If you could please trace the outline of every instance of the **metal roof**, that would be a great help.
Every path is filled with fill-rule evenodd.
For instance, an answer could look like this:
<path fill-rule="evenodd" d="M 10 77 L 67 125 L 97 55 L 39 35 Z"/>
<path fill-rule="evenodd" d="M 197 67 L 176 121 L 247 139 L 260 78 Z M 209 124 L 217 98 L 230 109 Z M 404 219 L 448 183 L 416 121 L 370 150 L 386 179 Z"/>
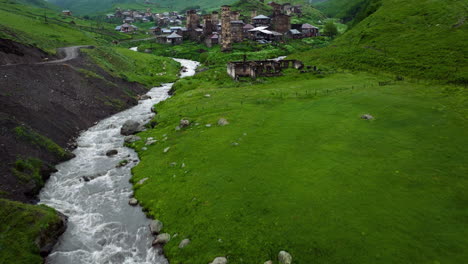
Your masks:
<path fill-rule="evenodd" d="M 254 19 L 270 19 L 270 18 L 264 15 L 259 15 L 253 18 Z"/>
<path fill-rule="evenodd" d="M 174 32 L 170 35 L 166 37 L 169 39 L 178 38 L 182 38 L 182 36 L 178 35 L 178 34 Z"/>

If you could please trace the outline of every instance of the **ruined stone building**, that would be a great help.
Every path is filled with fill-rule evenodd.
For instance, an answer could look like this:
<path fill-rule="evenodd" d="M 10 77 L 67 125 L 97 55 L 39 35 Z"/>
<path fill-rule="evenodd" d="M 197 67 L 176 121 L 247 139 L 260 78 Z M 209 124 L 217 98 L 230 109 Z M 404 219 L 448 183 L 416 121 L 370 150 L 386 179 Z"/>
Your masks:
<path fill-rule="evenodd" d="M 249 77 L 254 79 L 258 77 L 269 77 L 278 76 L 282 75 L 282 70 L 289 68 L 302 69 L 304 66 L 302 62 L 297 60 L 271 60 L 249 61 L 248 62 L 244 56 L 244 61 L 238 61 L 228 62 L 227 67 L 227 72 L 233 79 L 237 80 L 242 77 Z"/>
<path fill-rule="evenodd" d="M 221 37 L 221 50 L 224 52 L 228 52 L 232 50 L 232 45 L 231 24 L 231 11 L 230 6 L 224 5 L 226 6 L 222 6 L 221 11 L 221 24 L 222 28 Z"/>

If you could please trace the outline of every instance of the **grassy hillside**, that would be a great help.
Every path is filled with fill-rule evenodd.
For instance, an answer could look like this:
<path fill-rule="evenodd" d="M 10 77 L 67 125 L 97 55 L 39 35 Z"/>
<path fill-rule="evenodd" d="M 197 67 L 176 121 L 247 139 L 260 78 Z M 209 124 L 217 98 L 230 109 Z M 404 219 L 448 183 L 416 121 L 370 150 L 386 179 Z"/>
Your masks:
<path fill-rule="evenodd" d="M 168 11 L 176 11 L 181 10 L 187 7 L 197 7 L 205 9 L 218 8 L 220 5 L 233 3 L 237 0 L 217 0 L 219 1 L 203 0 L 149 0 L 149 4 L 145 4 L 145 0 L 102 0 L 98 1 L 92 0 L 51 0 L 51 2 L 57 5 L 71 10 L 77 14 L 91 14 L 106 11 L 114 7 L 131 8 L 141 9 L 150 8 L 155 10 Z"/>
<path fill-rule="evenodd" d="M 459 263 L 468 257 L 464 247 L 468 233 L 464 220 L 468 216 L 466 206 L 468 185 L 466 163 L 467 125 L 467 92 L 456 87 L 393 81 L 390 86 L 379 86 L 378 81 L 390 81 L 389 77 L 344 73 L 325 75 L 301 74 L 291 70 L 285 77 L 237 83 L 231 81 L 222 70 L 204 72 L 176 84 L 176 96 L 157 105 L 157 128 L 138 134 L 144 139 L 134 145 L 142 160 L 134 170 L 133 183 L 148 178 L 144 183 L 135 185 L 136 196 L 151 215 L 165 223 L 164 233 L 177 234 L 164 249 L 172 263 L 207 263 L 217 256 L 228 256 L 230 263 L 262 263 L 270 259 L 274 261 L 280 249 L 293 254 L 293 263 Z M 181 118 L 189 119 L 192 125 L 179 131 L 175 129 Z M 178 245 L 185 237 L 193 242 L 181 250 Z M 160 141 L 147 147 L 144 143 L 149 136 Z M 367 112 L 375 117 L 371 122 L 359 117 Z M 230 124 L 226 126 L 217 125 L 219 118 L 226 118 Z"/>
<path fill-rule="evenodd" d="M 58 223 L 60 220 L 53 209 L 43 206 L 38 206 L 28 205 L 16 202 L 0 199 L 0 264 L 7 264 L 13 263 L 18 264 L 36 264 L 43 263 L 43 259 L 39 255 L 39 248 L 35 243 L 36 239 L 41 233 L 46 231 L 48 226 Z"/>
<path fill-rule="evenodd" d="M 318 1 L 312 4 L 315 6 L 319 9 L 321 10 L 329 16 L 334 17 L 339 17 L 343 16 L 346 11 L 350 9 L 354 6 L 358 5 L 367 0 L 330 0 L 326 1 Z"/>
<path fill-rule="evenodd" d="M 468 27 L 465 21 L 468 8 L 464 0 L 449 0 L 437 1 L 427 0 L 415 1 L 393 0 L 382 0 L 382 5 L 379 9 L 336 40 L 333 45 L 325 49 L 296 56 L 312 62 L 319 62 L 357 70 L 386 71 L 399 75 L 420 78 L 426 78 L 464 84 L 468 83 L 468 65 L 467 61 L 468 47 L 465 40 L 468 39 Z"/>
<path fill-rule="evenodd" d="M 124 34 L 117 33 L 113 30 L 114 25 L 85 20 L 74 17 L 70 17 L 62 16 L 59 11 L 43 8 L 39 8 L 36 6 L 21 4 L 22 3 L 28 3 L 31 1 L 24 1 L 0 0 L 0 38 L 5 38 L 14 40 L 18 42 L 35 46 L 50 52 L 55 52 L 55 48 L 59 47 L 84 44 L 87 45 L 95 45 L 103 43 L 108 43 L 115 39 L 124 39 L 129 37 Z"/>
<path fill-rule="evenodd" d="M 90 50 L 83 51 L 88 54 L 95 63 L 112 75 L 132 82 L 137 82 L 143 84 L 149 88 L 152 87 L 158 86 L 163 83 L 174 82 L 178 77 L 180 66 L 179 64 L 170 58 L 156 56 L 148 54 L 136 52 L 125 48 L 117 48 L 100 47 Z"/>

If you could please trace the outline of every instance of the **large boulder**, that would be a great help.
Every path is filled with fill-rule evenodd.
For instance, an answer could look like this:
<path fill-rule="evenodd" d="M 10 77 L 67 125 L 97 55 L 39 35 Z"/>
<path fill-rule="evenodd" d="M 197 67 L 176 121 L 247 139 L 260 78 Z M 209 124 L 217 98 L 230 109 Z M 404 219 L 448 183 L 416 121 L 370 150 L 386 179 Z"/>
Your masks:
<path fill-rule="evenodd" d="M 106 156 L 110 157 L 113 156 L 117 155 L 118 153 L 118 151 L 114 149 L 112 150 L 110 150 L 106 152 Z"/>
<path fill-rule="evenodd" d="M 131 120 L 127 120 L 123 125 L 121 129 L 121 134 L 127 136 L 134 134 L 141 131 L 140 125 L 138 122 Z"/>
<path fill-rule="evenodd" d="M 154 247 L 155 246 L 158 245 L 162 245 L 167 244 L 170 240 L 170 234 L 166 233 L 162 233 L 164 234 L 159 234 L 152 243 Z"/>
<path fill-rule="evenodd" d="M 150 230 L 152 234 L 159 234 L 163 227 L 163 223 L 161 221 L 157 220 L 153 220 L 149 225 Z"/>
<path fill-rule="evenodd" d="M 288 252 L 284 251 L 280 251 L 278 255 L 278 261 L 282 264 L 291 264 L 292 262 L 292 257 Z"/>
<path fill-rule="evenodd" d="M 218 257 L 214 259 L 213 262 L 209 263 L 212 264 L 226 264 L 228 263 L 226 258 L 224 257 Z"/>
<path fill-rule="evenodd" d="M 138 200 L 135 198 L 131 198 L 129 201 L 129 205 L 134 206 L 138 205 Z"/>

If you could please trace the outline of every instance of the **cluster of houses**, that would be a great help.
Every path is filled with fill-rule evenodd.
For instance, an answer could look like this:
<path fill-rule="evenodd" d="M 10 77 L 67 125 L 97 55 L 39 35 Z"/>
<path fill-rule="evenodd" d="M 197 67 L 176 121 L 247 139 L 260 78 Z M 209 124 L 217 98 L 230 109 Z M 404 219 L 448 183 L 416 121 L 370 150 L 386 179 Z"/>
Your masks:
<path fill-rule="evenodd" d="M 205 44 L 210 47 L 217 44 L 221 44 L 223 51 L 228 51 L 232 48 L 232 44 L 248 40 L 253 40 L 262 43 L 278 42 L 287 39 L 296 39 L 314 37 L 319 36 L 319 29 L 309 24 L 291 24 L 291 18 L 293 15 L 302 16 L 302 10 L 300 6 L 294 6 L 290 4 L 278 4 L 274 2 L 268 3 L 273 9 L 273 13 L 267 16 L 253 11 L 250 16 L 241 18 L 240 12 L 231 10 L 230 6 L 221 6 L 221 12 L 215 11 L 210 14 L 202 15 L 200 11 L 190 10 L 184 15 L 180 15 L 176 12 L 168 12 L 160 14 L 153 14 L 149 9 L 145 12 L 116 10 L 115 14 L 108 15 L 108 18 L 121 18 L 124 24 L 116 27 L 116 30 L 127 33 L 135 32 L 138 28 L 131 24 L 136 21 L 145 22 L 154 21 L 155 25 L 150 28 L 150 33 L 156 36 L 157 42 L 175 45 L 181 44 L 185 40 L 189 40 Z"/>
<path fill-rule="evenodd" d="M 152 13 L 149 8 L 145 11 L 127 10 L 123 11 L 119 8 L 117 8 L 114 14 L 107 14 L 106 16 L 108 20 L 115 19 L 121 19 L 123 24 L 115 28 L 116 31 L 127 33 L 132 33 L 138 30 L 138 27 L 132 24 L 136 22 L 146 23 L 153 22 L 157 25 L 161 27 L 172 25 L 182 25 L 185 18 L 184 16 L 180 16 L 176 11 L 171 12 L 157 13 Z"/>

